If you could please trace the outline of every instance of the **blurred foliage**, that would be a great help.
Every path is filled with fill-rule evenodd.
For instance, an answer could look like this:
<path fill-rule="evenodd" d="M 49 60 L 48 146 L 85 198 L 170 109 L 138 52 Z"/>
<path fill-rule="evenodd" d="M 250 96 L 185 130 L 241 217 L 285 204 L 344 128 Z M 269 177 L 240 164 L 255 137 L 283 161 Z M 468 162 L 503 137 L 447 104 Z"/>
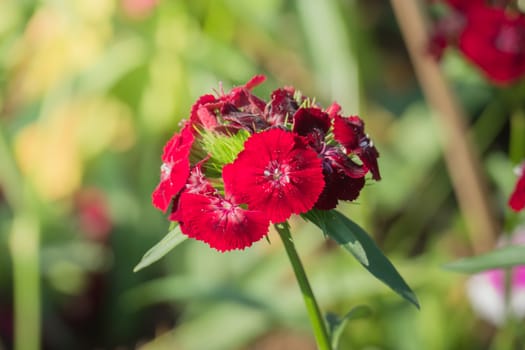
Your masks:
<path fill-rule="evenodd" d="M 0 349 L 14 346 L 13 319 L 14 301 L 25 287 L 24 280 L 14 289 L 17 261 L 23 261 L 24 244 L 37 243 L 40 284 L 31 293 L 41 300 L 41 342 L 46 349 L 140 347 L 144 349 L 314 349 L 314 344 L 295 280 L 275 233 L 246 251 L 219 254 L 199 242 L 186 241 L 161 261 L 136 274 L 131 271 L 146 250 L 167 233 L 168 221 L 150 205 L 150 193 L 158 182 L 161 148 L 199 95 L 246 82 L 253 74 L 264 73 L 270 80 L 255 91 L 263 97 L 280 85 L 293 85 L 326 105 L 336 99 L 347 114 L 360 114 L 379 149 L 383 180 L 366 187 L 358 203 L 339 208 L 369 230 L 417 294 L 422 308 L 419 312 L 390 292 L 342 250 L 327 242 L 317 228 L 299 219 L 293 222 L 294 236 L 322 308 L 340 315 L 362 303 L 372 308 L 372 317 L 351 321 L 340 339 L 341 349 L 459 349 L 488 347 L 496 329 L 476 319 L 465 300 L 462 277 L 439 269 L 443 263 L 471 253 L 442 157 L 435 125 L 421 95 L 388 3 L 381 1 L 333 0 L 318 2 L 299 1 L 181 0 L 3 0 L 0 4 L 0 133 L 7 150 L 0 161 Z M 505 154 L 508 110 L 504 92 L 491 88 L 451 51 L 442 64 L 471 118 L 473 134 L 491 177 L 491 192 L 502 214 L 514 179 L 506 171 L 513 167 Z M 35 232 L 16 242 L 15 219 L 29 216 L 36 226 Z"/>

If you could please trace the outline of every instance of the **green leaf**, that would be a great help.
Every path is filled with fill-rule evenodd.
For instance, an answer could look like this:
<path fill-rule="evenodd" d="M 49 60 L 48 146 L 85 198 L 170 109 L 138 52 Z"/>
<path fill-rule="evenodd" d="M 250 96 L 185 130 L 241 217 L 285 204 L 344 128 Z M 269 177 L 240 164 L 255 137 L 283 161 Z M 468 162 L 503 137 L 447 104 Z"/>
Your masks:
<path fill-rule="evenodd" d="M 512 245 L 501 248 L 476 256 L 465 258 L 443 265 L 443 268 L 457 272 L 470 273 L 477 273 L 486 270 L 501 268 L 508 268 L 520 265 L 525 265 L 525 246 L 521 245 Z"/>
<path fill-rule="evenodd" d="M 135 267 L 132 272 L 136 272 L 152 264 L 157 261 L 163 257 L 178 245 L 187 239 L 187 236 L 183 235 L 178 224 L 166 235 L 158 243 L 145 253 L 141 260 Z"/>
<path fill-rule="evenodd" d="M 360 305 L 353 308 L 345 315 L 341 318 L 337 315 L 333 313 L 327 313 L 326 318 L 328 324 L 332 347 L 334 349 L 338 349 L 339 341 L 341 335 L 348 322 L 356 319 L 365 318 L 371 315 L 371 310 L 368 306 L 364 305 Z"/>
<path fill-rule="evenodd" d="M 415 294 L 410 288 L 390 261 L 381 251 L 367 233 L 358 225 L 354 222 L 335 210 L 326 211 L 316 210 L 312 210 L 302 216 L 321 229 L 325 234 L 333 239 L 347 250 L 373 275 L 405 299 L 414 305 L 419 309 L 419 303 Z"/>

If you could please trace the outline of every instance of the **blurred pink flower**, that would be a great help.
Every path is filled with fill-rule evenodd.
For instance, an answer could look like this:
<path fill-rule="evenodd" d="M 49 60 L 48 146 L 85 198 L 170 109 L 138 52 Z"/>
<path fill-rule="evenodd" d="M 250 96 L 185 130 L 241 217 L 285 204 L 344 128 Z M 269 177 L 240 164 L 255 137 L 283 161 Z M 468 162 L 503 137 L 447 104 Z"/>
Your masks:
<path fill-rule="evenodd" d="M 505 302 L 505 270 L 499 269 L 485 271 L 472 276 L 467 282 L 467 294 L 474 310 L 480 317 L 496 326 L 504 325 L 506 319 L 510 316 L 520 319 L 525 318 L 525 266 L 517 266 L 512 269 L 511 278 L 511 289 L 507 306 Z M 525 245 L 525 228 L 522 228 L 514 234 L 508 243 L 504 242 L 500 242 L 500 246 L 511 244 Z"/>
<path fill-rule="evenodd" d="M 135 19 L 141 19 L 145 18 L 150 15 L 154 8 L 158 4 L 158 0 L 121 0 L 121 5 L 124 12 L 128 17 Z"/>

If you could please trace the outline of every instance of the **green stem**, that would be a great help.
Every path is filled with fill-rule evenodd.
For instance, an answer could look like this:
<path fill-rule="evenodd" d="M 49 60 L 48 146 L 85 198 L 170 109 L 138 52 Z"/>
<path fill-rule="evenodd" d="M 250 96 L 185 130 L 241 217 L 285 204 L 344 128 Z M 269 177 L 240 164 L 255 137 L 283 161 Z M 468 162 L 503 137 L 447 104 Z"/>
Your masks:
<path fill-rule="evenodd" d="M 40 234 L 39 222 L 30 215 L 22 213 L 14 218 L 9 244 L 12 256 L 13 266 L 15 325 L 15 349 L 20 350 L 35 350 L 40 348 L 40 307 L 41 309 L 40 299 L 39 248 Z"/>
<path fill-rule="evenodd" d="M 509 151 L 509 155 L 511 160 L 514 164 L 518 164 L 523 161 L 523 159 L 525 156 L 525 139 L 523 136 L 525 132 L 525 114 L 523 110 L 518 109 L 512 113 L 510 123 L 510 134 Z"/>
<path fill-rule="evenodd" d="M 41 330 L 40 311 L 41 307 L 40 296 L 39 248 L 40 242 L 40 224 L 35 207 L 36 198 L 29 189 L 29 185 L 25 183 L 20 175 L 9 144 L 7 136 L 2 124 L 0 124 L 0 178 L 0 185 L 4 191 L 6 199 L 13 212 L 13 219 L 9 242 L 9 246 L 13 265 L 14 322 L 15 333 L 14 348 L 18 350 L 35 350 L 40 348 Z"/>
<path fill-rule="evenodd" d="M 281 238 L 290 261 L 300 288 L 304 301 L 317 343 L 319 350 L 330 350 L 332 349 L 328 332 L 322 315 L 310 285 L 303 266 L 294 245 L 290 232 L 288 223 L 275 224 L 274 226 Z"/>

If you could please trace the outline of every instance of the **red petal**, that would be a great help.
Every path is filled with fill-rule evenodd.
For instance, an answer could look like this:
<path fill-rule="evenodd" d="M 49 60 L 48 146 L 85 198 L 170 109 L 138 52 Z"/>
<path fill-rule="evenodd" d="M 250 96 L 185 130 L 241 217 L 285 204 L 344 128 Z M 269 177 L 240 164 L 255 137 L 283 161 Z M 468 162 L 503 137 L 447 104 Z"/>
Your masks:
<path fill-rule="evenodd" d="M 329 117 L 333 119 L 337 114 L 338 116 L 341 110 L 341 106 L 338 103 L 334 102 L 326 109 L 326 113 L 328 113 Z"/>
<path fill-rule="evenodd" d="M 265 111 L 265 115 L 267 120 L 271 125 L 278 126 L 284 124 L 287 116 L 289 117 L 294 115 L 298 108 L 299 107 L 297 103 L 294 98 L 294 90 L 290 88 L 282 88 L 273 91 L 271 95 L 271 101 L 267 106 Z"/>
<path fill-rule="evenodd" d="M 176 196 L 184 186 L 189 175 L 190 171 L 190 166 L 189 155 L 194 141 L 193 128 L 190 123 L 186 123 L 179 134 L 174 134 L 172 138 L 166 144 L 162 157 L 163 163 L 161 167 L 161 181 L 152 194 L 152 202 L 155 207 L 165 212 L 168 208 L 172 198 Z"/>
<path fill-rule="evenodd" d="M 179 203 L 180 207 L 181 229 L 183 233 L 192 238 L 205 242 L 211 247 L 219 251 L 227 251 L 237 249 L 243 249 L 250 246 L 255 242 L 258 241 L 268 233 L 269 221 L 262 212 L 243 209 L 232 201 L 218 196 L 195 194 L 191 194 L 186 192 L 181 195 Z"/>
<path fill-rule="evenodd" d="M 215 96 L 214 96 L 210 94 L 206 94 L 199 97 L 199 98 L 193 105 L 191 109 L 190 117 L 190 121 L 195 124 L 200 125 L 204 122 L 200 119 L 199 113 L 199 109 L 203 107 L 207 108 L 211 108 L 211 105 L 214 105 L 218 103 L 218 101 Z"/>
<path fill-rule="evenodd" d="M 523 173 L 516 184 L 515 188 L 510 198 L 508 203 L 511 208 L 515 211 L 520 211 L 525 208 L 525 166 L 521 168 Z"/>
<path fill-rule="evenodd" d="M 263 75 L 256 75 L 252 77 L 244 86 L 246 89 L 250 90 L 259 85 L 263 83 L 266 79 L 267 78 Z"/>

